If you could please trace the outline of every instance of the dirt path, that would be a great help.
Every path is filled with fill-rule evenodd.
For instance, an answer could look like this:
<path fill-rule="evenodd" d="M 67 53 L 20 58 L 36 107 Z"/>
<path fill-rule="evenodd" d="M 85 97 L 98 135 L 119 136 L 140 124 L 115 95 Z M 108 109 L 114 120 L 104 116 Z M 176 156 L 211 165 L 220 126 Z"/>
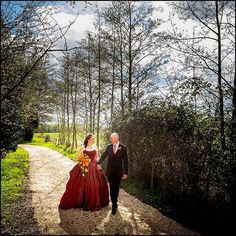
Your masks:
<path fill-rule="evenodd" d="M 122 235 L 127 234 L 137 234 L 148 235 L 152 234 L 167 235 L 195 235 L 197 234 L 183 227 L 176 222 L 164 216 L 156 209 L 138 200 L 121 189 L 118 202 L 119 210 L 116 215 L 111 215 L 111 205 L 98 212 L 88 212 L 81 209 L 58 210 L 58 205 L 61 197 L 64 192 L 67 181 L 69 177 L 69 172 L 76 163 L 67 157 L 49 148 L 39 146 L 25 145 L 20 145 L 30 153 L 30 166 L 29 173 L 30 189 L 32 193 L 32 203 L 34 210 L 34 217 L 37 222 L 42 234 L 61 235 L 69 234 L 76 235 L 82 234 L 86 235 L 107 234 L 118 234 Z"/>

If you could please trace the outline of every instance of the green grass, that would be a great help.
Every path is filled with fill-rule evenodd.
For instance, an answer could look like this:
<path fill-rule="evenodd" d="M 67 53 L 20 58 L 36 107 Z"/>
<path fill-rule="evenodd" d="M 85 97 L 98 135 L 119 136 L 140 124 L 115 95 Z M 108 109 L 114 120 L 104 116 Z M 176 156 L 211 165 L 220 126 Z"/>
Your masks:
<path fill-rule="evenodd" d="M 76 160 L 77 154 L 80 147 L 80 144 L 82 144 L 85 136 L 85 133 L 81 133 L 77 134 L 78 147 L 76 148 L 67 147 L 67 149 L 65 145 L 59 145 L 55 143 L 55 139 L 58 139 L 59 137 L 59 133 L 35 133 L 31 142 L 26 142 L 27 144 L 43 146 L 48 147 L 61 153 L 66 156 L 67 156 L 73 160 L 77 161 Z M 50 137 L 50 141 L 46 142 L 45 143 L 45 138 L 48 134 Z M 104 143 L 104 140 L 101 140 L 102 144 Z"/>
<path fill-rule="evenodd" d="M 17 200 L 23 193 L 23 188 L 25 176 L 28 170 L 29 165 L 28 162 L 29 158 L 29 154 L 22 148 L 18 148 L 15 152 L 9 152 L 4 159 L 1 160 L 1 179 L 2 177 L 1 184 L 1 202 L 3 209 L 5 205 Z"/>
<path fill-rule="evenodd" d="M 76 150 L 75 148 L 73 149 L 69 147 L 67 148 L 63 145 L 58 145 L 53 142 L 54 141 L 45 142 L 45 138 L 43 138 L 40 136 L 46 137 L 46 135 L 49 135 L 51 140 L 52 140 L 55 138 L 59 139 L 58 138 L 59 134 L 57 133 L 42 133 L 44 134 L 39 133 L 35 133 L 33 138 L 31 142 L 27 142 L 27 144 L 30 144 L 35 145 L 48 147 L 61 153 L 67 156 L 73 160 L 76 160 L 76 158 L 78 151 L 78 147 Z"/>

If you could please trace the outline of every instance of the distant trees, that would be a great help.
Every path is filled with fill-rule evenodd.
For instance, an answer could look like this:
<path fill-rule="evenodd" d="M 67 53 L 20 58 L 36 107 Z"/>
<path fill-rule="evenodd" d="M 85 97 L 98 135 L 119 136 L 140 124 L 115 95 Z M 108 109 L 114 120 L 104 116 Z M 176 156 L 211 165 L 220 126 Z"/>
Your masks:
<path fill-rule="evenodd" d="M 58 125 L 59 135 L 59 144 L 64 144 L 68 147 L 72 146 L 72 148 L 77 148 L 77 139 L 76 135 L 77 131 L 77 114 L 78 108 L 81 104 L 78 103 L 82 100 L 78 89 L 82 84 L 80 74 L 80 61 L 78 53 L 70 52 L 65 52 L 61 64 L 60 78 L 55 85 L 55 89 L 58 93 L 57 92 L 57 97 L 56 108 Z"/>
<path fill-rule="evenodd" d="M 117 88 L 120 92 L 121 115 L 124 119 L 124 115 L 131 114 L 133 110 L 137 109 L 144 94 L 144 90 L 151 90 L 152 86 L 155 90 L 154 80 L 156 79 L 154 74 L 159 66 L 165 63 L 164 57 L 161 53 L 161 41 L 157 42 L 156 39 L 157 35 L 155 31 L 161 23 L 161 19 L 153 19 L 152 16 L 154 9 L 150 4 L 138 4 L 134 1 L 120 1 L 122 2 L 113 1 L 111 6 L 104 9 L 103 15 L 108 29 L 111 28 L 110 33 L 107 33 L 107 38 L 108 40 L 115 50 L 110 50 L 110 56 L 113 60 L 115 64 L 115 69 L 116 81 L 121 80 Z M 149 60 L 144 60 L 148 58 L 149 56 Z"/>
<path fill-rule="evenodd" d="M 78 42 L 78 49 L 73 53 L 64 55 L 62 60 L 63 76 L 65 97 L 65 106 L 67 121 L 67 138 L 70 134 L 70 127 L 69 123 L 73 123 L 70 119 L 71 111 L 72 93 L 69 92 L 70 88 L 65 84 L 70 83 L 71 79 L 65 79 L 74 77 L 77 74 L 79 83 L 78 91 L 74 90 L 74 94 L 79 93 L 78 102 L 84 104 L 78 107 L 77 120 L 84 120 L 86 131 L 96 133 L 97 137 L 97 143 L 99 146 L 100 130 L 104 125 L 109 126 L 112 130 L 114 117 L 117 116 L 124 120 L 127 117 L 136 109 L 140 106 L 140 102 L 146 91 L 155 89 L 154 80 L 156 81 L 154 74 L 158 67 L 165 63 L 164 55 L 160 53 L 160 44 L 154 40 L 158 36 L 153 31 L 161 24 L 161 20 L 153 20 L 151 17 L 154 10 L 150 5 L 138 4 L 132 1 L 124 1 L 122 2 L 113 2 L 111 6 L 104 9 L 99 9 L 97 5 L 95 14 L 97 18 L 95 25 L 96 33 L 88 32 L 85 38 L 80 42 Z M 80 64 L 74 63 L 76 56 Z M 105 124 L 101 124 L 101 118 L 105 120 Z M 150 55 L 151 60 L 144 61 Z M 75 69 L 78 73 L 74 73 Z"/>

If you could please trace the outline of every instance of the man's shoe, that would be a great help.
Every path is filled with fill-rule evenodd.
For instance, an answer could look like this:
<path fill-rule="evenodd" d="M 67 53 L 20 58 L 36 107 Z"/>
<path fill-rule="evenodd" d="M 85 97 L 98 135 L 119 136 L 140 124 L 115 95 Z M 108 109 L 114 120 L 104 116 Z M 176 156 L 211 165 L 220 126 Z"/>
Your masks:
<path fill-rule="evenodd" d="M 117 209 L 116 207 L 112 207 L 112 212 L 113 216 L 115 213 L 116 215 Z"/>

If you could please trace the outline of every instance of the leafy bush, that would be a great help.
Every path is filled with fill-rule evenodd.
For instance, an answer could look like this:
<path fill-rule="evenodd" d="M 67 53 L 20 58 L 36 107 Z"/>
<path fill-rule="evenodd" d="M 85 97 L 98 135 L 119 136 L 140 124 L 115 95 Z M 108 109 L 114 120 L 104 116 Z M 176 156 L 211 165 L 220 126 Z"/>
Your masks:
<path fill-rule="evenodd" d="M 166 103 L 161 103 L 153 106 L 149 105 L 136 111 L 127 119 L 123 122 L 115 121 L 117 127 L 114 129 L 120 134 L 121 142 L 127 144 L 129 160 L 129 181 L 134 181 L 160 195 L 168 197 L 172 205 L 178 208 L 179 212 L 186 215 L 190 215 L 193 211 L 195 215 L 205 217 L 209 220 L 227 223 L 230 219 L 229 215 L 231 203 L 232 190 L 235 185 L 235 179 L 233 179 L 235 166 L 235 160 L 231 154 L 230 150 L 222 152 L 219 134 L 219 124 L 216 118 L 208 114 L 197 113 L 190 107 L 185 104 L 177 106 Z M 155 201 L 159 202 L 159 198 L 155 198 Z"/>
<path fill-rule="evenodd" d="M 22 103 L 17 100 L 18 99 L 13 97 L 8 100 L 4 100 L 1 105 L 1 131 L 0 129 L 1 135 L 1 155 L 4 156 L 6 152 L 11 150 L 14 151 L 16 150 L 18 144 L 24 141 L 31 141 L 33 136 L 33 131 L 38 125 L 38 119 L 34 117 L 35 115 L 30 114 L 26 114 L 22 115 L 23 111 L 22 110 Z"/>
<path fill-rule="evenodd" d="M 44 138 L 45 143 L 46 142 L 50 142 L 51 140 L 50 135 L 46 135 Z"/>
<path fill-rule="evenodd" d="M 23 121 L 21 115 L 20 117 L 20 112 L 19 107 L 16 101 L 9 100 L 5 100 L 1 105 L 1 154 L 5 153 L 5 151 L 11 150 L 15 151 L 19 142 L 23 140 L 22 134 L 23 136 L 24 128 Z"/>

